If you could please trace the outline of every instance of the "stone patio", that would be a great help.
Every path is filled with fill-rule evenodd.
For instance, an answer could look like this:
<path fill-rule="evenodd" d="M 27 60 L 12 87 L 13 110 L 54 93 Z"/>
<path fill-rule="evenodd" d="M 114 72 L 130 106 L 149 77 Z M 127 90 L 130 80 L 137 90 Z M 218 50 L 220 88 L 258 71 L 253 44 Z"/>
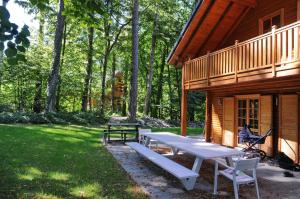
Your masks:
<path fill-rule="evenodd" d="M 140 156 L 133 150 L 127 146 L 119 143 L 115 143 L 111 145 L 107 145 L 108 150 L 117 160 L 124 169 L 139 186 L 152 198 L 176 199 L 209 198 L 233 198 L 233 190 L 231 182 L 222 177 L 219 177 L 218 195 L 212 195 L 213 189 L 213 162 L 209 161 L 204 161 L 200 173 L 200 177 L 198 179 L 194 190 L 190 191 L 185 191 L 178 180 L 149 161 Z M 295 177 L 283 177 L 284 170 L 278 167 L 268 165 L 267 163 L 260 163 L 257 173 L 261 199 L 262 198 L 269 198 L 273 199 L 278 198 L 283 199 L 287 198 L 292 199 L 300 198 L 300 172 L 292 172 Z M 194 157 L 182 153 L 175 157 L 170 156 L 171 159 L 191 169 L 194 159 Z M 255 189 L 253 185 L 245 185 L 240 187 L 239 194 L 241 198 L 255 198 Z M 163 146 L 160 146 L 156 151 L 165 153 L 170 151 Z"/>

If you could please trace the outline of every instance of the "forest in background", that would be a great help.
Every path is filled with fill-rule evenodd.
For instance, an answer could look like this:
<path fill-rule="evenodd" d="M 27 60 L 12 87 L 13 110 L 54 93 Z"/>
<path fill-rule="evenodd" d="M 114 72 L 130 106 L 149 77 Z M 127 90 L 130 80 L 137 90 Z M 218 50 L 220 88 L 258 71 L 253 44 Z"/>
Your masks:
<path fill-rule="evenodd" d="M 166 60 L 190 15 L 197 1 L 193 0 L 122 0 L 118 1 L 108 0 L 15 0 L 29 13 L 34 15 L 39 24 L 39 29 L 28 29 L 28 27 L 16 27 L 9 20 L 9 13 L 6 13 L 5 6 L 8 0 L 3 0 L 1 8 L 0 45 L 0 113 L 35 113 L 39 114 L 48 113 L 96 113 L 101 116 L 108 117 L 115 115 L 132 115 L 130 107 L 135 103 L 137 108 L 136 112 L 137 116 L 149 116 L 174 121 L 180 121 L 181 75 L 181 70 L 166 64 Z M 188 117 L 190 121 L 204 120 L 205 96 L 201 93 L 193 92 L 188 95 Z M 117 105 L 114 92 L 118 83 L 117 74 L 121 75 L 123 93 Z M 131 98 L 136 92 L 137 98 Z M 135 76 L 137 82 L 132 82 Z M 139 45 L 134 47 L 135 42 Z"/>

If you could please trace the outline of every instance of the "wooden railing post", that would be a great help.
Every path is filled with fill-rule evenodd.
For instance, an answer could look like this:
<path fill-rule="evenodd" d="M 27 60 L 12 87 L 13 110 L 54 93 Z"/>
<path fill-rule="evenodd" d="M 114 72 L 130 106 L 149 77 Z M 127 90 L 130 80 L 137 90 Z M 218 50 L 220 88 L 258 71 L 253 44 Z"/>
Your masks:
<path fill-rule="evenodd" d="M 275 32 L 276 28 L 276 26 L 272 26 L 272 49 L 271 47 L 272 51 L 272 76 L 275 77 L 276 75 L 276 59 L 277 45 Z"/>
<path fill-rule="evenodd" d="M 238 80 L 238 75 L 237 77 L 238 73 L 239 58 L 238 45 L 239 41 L 237 39 L 235 42 L 235 55 L 234 53 L 235 59 L 234 57 L 235 62 L 234 60 L 235 66 L 235 81 L 237 84 Z"/>
<path fill-rule="evenodd" d="M 207 86 L 210 86 L 210 51 L 207 51 L 207 63 L 206 65 L 207 69 L 206 73 L 207 72 L 206 76 L 207 74 Z"/>

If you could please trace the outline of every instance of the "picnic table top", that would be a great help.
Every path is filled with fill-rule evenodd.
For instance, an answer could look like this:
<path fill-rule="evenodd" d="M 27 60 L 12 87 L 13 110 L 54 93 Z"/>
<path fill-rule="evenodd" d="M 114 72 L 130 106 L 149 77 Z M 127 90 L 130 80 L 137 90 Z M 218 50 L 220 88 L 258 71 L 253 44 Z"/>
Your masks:
<path fill-rule="evenodd" d="M 139 126 L 142 124 L 136 123 L 112 123 L 110 122 L 106 125 L 111 126 Z"/>
<path fill-rule="evenodd" d="M 202 159 L 209 159 L 220 158 L 236 156 L 242 155 L 245 153 L 239 150 L 230 148 L 216 144 L 210 143 L 203 141 L 196 140 L 191 138 L 185 137 L 171 133 L 167 132 L 159 132 L 155 133 L 141 133 L 145 136 L 158 141 L 169 146 L 186 152 Z"/>

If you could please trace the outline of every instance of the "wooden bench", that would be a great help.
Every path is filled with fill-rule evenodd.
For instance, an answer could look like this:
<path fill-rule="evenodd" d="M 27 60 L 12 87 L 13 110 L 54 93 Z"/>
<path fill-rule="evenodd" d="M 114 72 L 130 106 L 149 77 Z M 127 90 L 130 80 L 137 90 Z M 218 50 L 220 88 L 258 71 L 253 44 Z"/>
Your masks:
<path fill-rule="evenodd" d="M 180 180 L 181 182 L 184 186 L 186 190 L 192 190 L 196 181 L 196 179 L 199 175 L 199 174 L 163 156 L 138 143 L 134 142 L 128 142 L 126 144 L 136 151 L 136 152 L 157 165 L 170 173 Z"/>
<path fill-rule="evenodd" d="M 103 133 L 103 143 L 106 144 L 111 141 L 110 136 L 111 135 L 121 135 L 121 141 L 123 141 L 125 143 L 127 140 L 127 136 L 128 134 L 135 135 L 137 134 L 135 133 L 137 133 L 135 129 L 123 129 L 113 130 L 109 129 L 111 130 L 104 130 Z M 136 138 L 133 139 L 136 140 Z"/>

